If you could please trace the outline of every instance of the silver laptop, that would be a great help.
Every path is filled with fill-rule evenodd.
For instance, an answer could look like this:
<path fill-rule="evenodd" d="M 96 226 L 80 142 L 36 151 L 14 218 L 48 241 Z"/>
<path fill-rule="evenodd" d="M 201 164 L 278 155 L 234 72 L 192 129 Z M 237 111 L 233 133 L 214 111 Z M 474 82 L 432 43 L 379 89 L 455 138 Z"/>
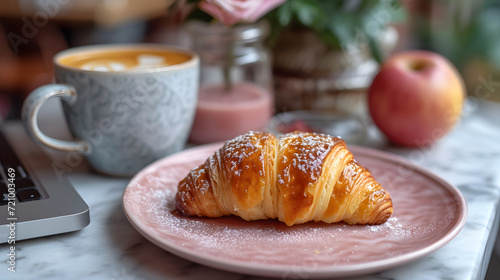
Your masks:
<path fill-rule="evenodd" d="M 30 140 L 19 123 L 0 122 L 0 233 L 0 243 L 7 243 L 11 244 L 20 240 L 69 232 L 81 229 L 90 223 L 89 208 L 67 179 L 57 174 L 52 160 L 40 147 Z"/>

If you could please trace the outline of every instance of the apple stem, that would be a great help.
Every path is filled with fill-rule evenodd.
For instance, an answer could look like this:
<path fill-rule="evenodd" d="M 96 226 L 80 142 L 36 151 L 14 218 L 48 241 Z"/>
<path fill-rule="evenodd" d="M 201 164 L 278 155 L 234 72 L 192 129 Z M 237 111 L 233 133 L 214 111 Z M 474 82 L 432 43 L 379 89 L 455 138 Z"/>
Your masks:
<path fill-rule="evenodd" d="M 412 70 L 416 71 L 420 71 L 426 68 L 428 64 L 427 62 L 423 61 L 413 61 L 413 62 L 409 64 L 409 68 Z"/>

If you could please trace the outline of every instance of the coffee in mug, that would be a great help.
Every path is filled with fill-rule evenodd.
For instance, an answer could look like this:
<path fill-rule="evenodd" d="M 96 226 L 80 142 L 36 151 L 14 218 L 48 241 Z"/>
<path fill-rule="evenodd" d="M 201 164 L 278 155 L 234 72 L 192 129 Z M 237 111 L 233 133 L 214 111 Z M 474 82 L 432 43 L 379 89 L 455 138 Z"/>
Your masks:
<path fill-rule="evenodd" d="M 77 68 L 85 70 L 109 72 L 126 71 L 131 71 L 150 68 L 170 66 L 186 62 L 192 57 L 187 54 L 171 51 L 161 50 L 141 49 L 135 49 L 125 50 L 121 49 L 102 51 L 90 51 L 70 56 L 61 57 L 58 61 L 60 64 L 68 67 Z"/>
<path fill-rule="evenodd" d="M 24 102 L 22 116 L 24 125 L 29 135 L 38 143 L 55 149 L 83 153 L 93 168 L 103 173 L 115 175 L 131 176 L 150 163 L 160 158 L 184 149 L 194 117 L 198 91 L 199 57 L 190 51 L 172 47 L 150 44 L 133 44 L 131 45 L 98 45 L 79 47 L 62 51 L 53 58 L 56 84 L 45 85 L 33 91 Z M 48 98 L 60 97 L 67 124 L 76 141 L 64 141 L 51 138 L 41 132 L 36 122 L 38 110 Z"/>

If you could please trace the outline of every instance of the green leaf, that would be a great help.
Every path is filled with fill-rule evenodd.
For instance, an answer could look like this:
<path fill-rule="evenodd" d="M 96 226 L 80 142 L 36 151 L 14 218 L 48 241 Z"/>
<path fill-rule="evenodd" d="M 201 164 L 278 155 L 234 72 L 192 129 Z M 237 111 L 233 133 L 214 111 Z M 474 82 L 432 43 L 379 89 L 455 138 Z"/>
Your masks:
<path fill-rule="evenodd" d="M 213 19 L 213 17 L 205 12 L 199 9 L 195 9 L 190 15 L 189 18 L 198 20 L 204 22 L 211 22 Z"/>
<path fill-rule="evenodd" d="M 353 41 L 353 37 L 355 33 L 354 30 L 355 26 L 353 24 L 353 20 L 348 15 L 344 15 L 338 14 L 334 17 L 331 17 L 328 23 L 326 30 L 336 37 L 338 42 L 339 42 L 339 46 L 348 44 Z"/>
<path fill-rule="evenodd" d="M 384 61 L 383 53 L 379 44 L 377 38 L 371 37 L 373 36 L 368 36 L 368 40 L 373 58 L 380 64 Z"/>
<path fill-rule="evenodd" d="M 407 19 L 407 12 L 401 2 L 397 0 L 390 0 L 387 4 L 387 8 L 389 8 L 391 12 L 392 10 L 391 17 L 391 21 L 394 22 L 402 22 Z"/>
<path fill-rule="evenodd" d="M 279 25 L 284 27 L 289 25 L 292 19 L 292 6 L 290 1 L 286 2 L 276 9 L 276 14 Z"/>
<path fill-rule="evenodd" d="M 366 12 L 373 11 L 377 6 L 381 4 L 382 1 L 380 0 L 363 0 L 361 4 L 358 8 L 358 11 L 361 12 Z"/>
<path fill-rule="evenodd" d="M 299 22 L 305 26 L 313 27 L 314 23 L 324 20 L 324 15 L 322 14 L 322 10 L 316 1 L 310 0 L 290 0 L 291 5 L 294 12 L 297 16 Z"/>
<path fill-rule="evenodd" d="M 326 14 L 329 14 L 333 12 L 337 13 L 341 12 L 345 12 L 344 8 L 348 2 L 353 0 L 333 0 L 335 1 L 329 0 L 317 0 L 316 2 Z"/>
<path fill-rule="evenodd" d="M 341 43 L 338 38 L 339 37 L 335 36 L 332 32 L 322 32 L 318 33 L 318 35 L 326 44 L 335 49 L 340 49 L 341 45 Z"/>

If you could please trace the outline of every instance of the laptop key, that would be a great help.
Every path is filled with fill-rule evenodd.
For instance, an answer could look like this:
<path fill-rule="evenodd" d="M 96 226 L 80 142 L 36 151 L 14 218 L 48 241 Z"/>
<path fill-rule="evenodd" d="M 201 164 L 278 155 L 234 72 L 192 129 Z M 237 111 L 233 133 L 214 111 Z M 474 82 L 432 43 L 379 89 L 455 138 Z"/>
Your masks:
<path fill-rule="evenodd" d="M 2 147 L 2 150 L 0 154 L 0 163 L 1 161 L 5 168 L 5 166 L 16 166 L 20 164 L 19 158 L 17 157 L 12 148 L 8 142 L 3 134 L 0 134 L 0 147 Z"/>
<path fill-rule="evenodd" d="M 38 200 L 42 199 L 42 197 L 38 190 L 37 190 L 33 188 L 29 189 L 23 190 L 17 192 L 17 196 L 20 202 L 24 202 Z"/>
<path fill-rule="evenodd" d="M 6 205 L 8 202 L 8 189 L 6 183 L 2 181 L 0 181 L 0 205 Z"/>
<path fill-rule="evenodd" d="M 31 188 L 35 188 L 36 186 L 34 182 L 30 179 L 29 178 L 26 178 L 22 179 L 16 179 L 14 182 L 15 187 L 17 191 L 24 189 Z"/>
<path fill-rule="evenodd" d="M 16 179 L 19 179 L 28 177 L 22 165 L 18 164 L 12 164 L 6 163 L 4 166 L 4 171 L 8 179 L 12 177 Z"/>

